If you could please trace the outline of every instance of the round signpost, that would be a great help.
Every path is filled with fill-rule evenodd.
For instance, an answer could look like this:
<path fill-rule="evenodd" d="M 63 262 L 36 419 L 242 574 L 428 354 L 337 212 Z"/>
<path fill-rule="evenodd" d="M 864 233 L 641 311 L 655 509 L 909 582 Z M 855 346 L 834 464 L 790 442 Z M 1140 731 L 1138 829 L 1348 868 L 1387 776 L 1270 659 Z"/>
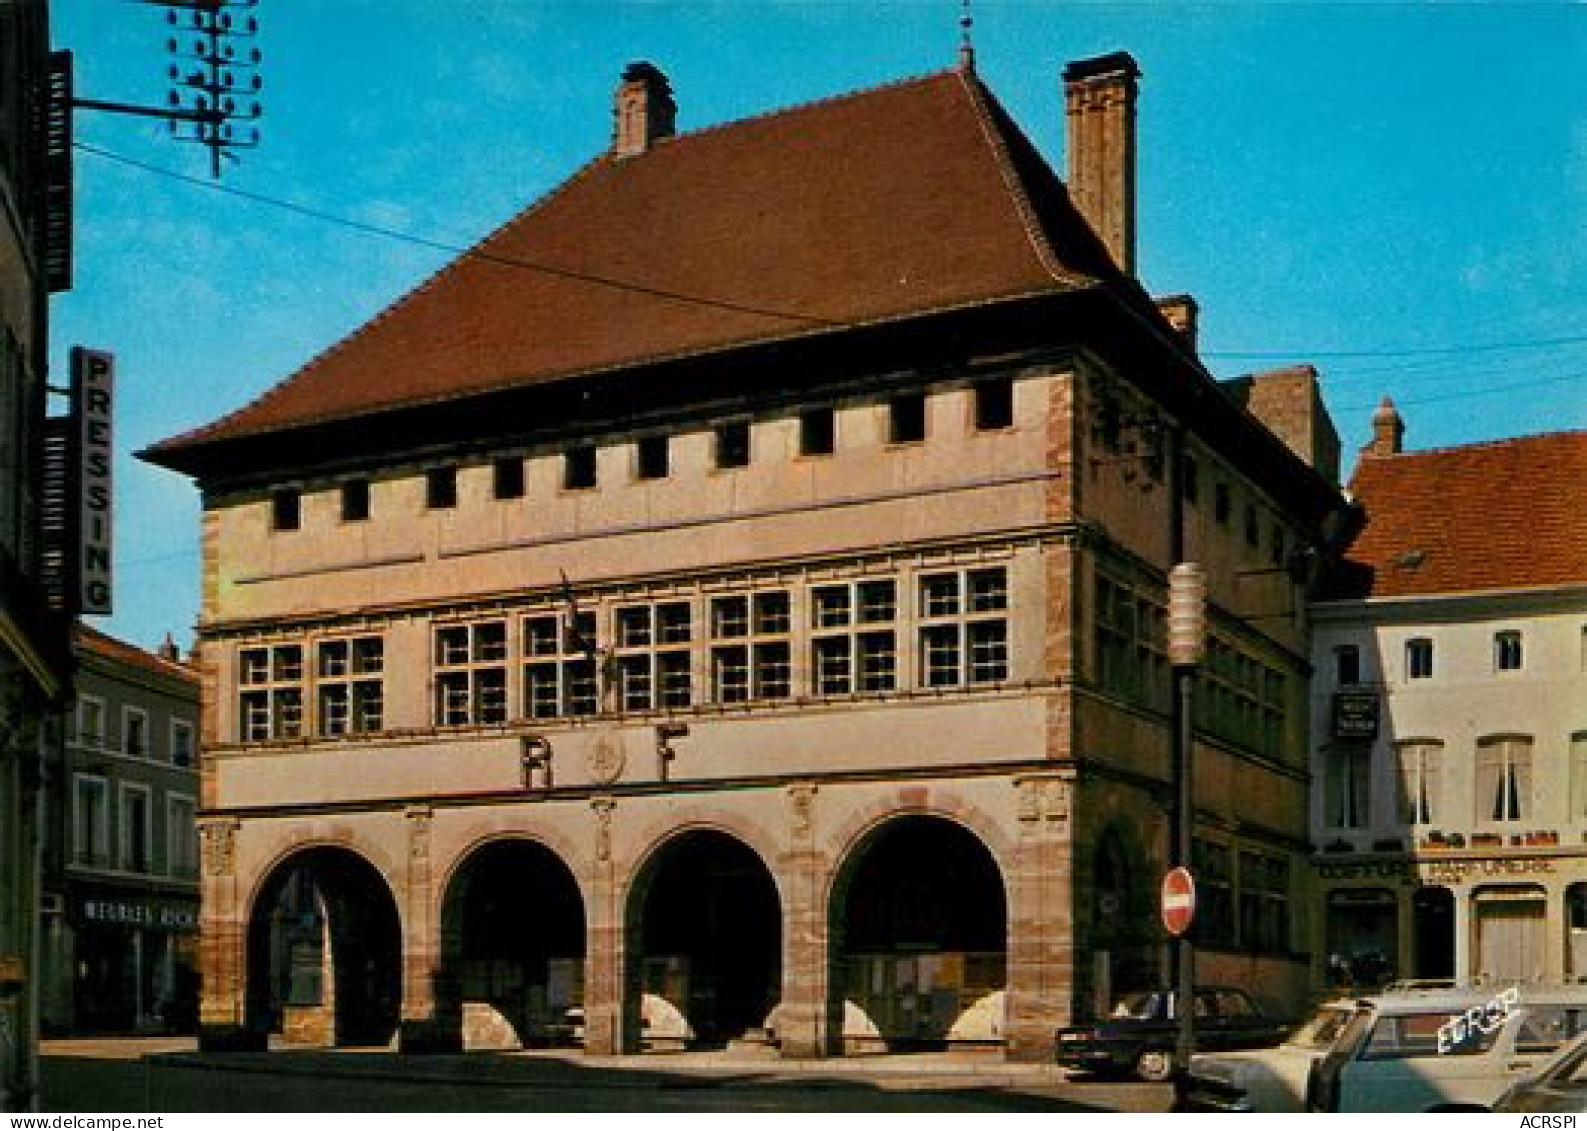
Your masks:
<path fill-rule="evenodd" d="M 1194 917 L 1196 902 L 1195 884 L 1191 873 L 1186 867 L 1174 867 L 1165 876 L 1162 882 L 1160 897 L 1160 912 L 1163 925 L 1170 935 L 1178 937 L 1188 930 Z"/>

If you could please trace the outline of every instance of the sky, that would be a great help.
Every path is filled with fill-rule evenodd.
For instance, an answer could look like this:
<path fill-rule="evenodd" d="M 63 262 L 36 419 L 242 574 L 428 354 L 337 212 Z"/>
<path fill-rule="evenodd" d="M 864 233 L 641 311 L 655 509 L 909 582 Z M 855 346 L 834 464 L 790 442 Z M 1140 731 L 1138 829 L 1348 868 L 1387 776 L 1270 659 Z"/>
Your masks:
<path fill-rule="evenodd" d="M 69 347 L 81 344 L 117 355 L 115 613 L 95 626 L 137 644 L 191 643 L 198 612 L 199 498 L 190 480 L 134 460 L 132 452 L 239 408 L 357 328 L 467 248 L 563 181 L 610 142 L 612 93 L 625 63 L 647 58 L 670 76 L 683 132 L 953 66 L 959 48 L 961 0 L 669 2 L 665 0 L 259 0 L 263 93 L 262 140 L 212 182 L 206 150 L 172 140 L 163 123 L 83 110 L 76 119 L 76 283 L 52 302 L 52 381 L 65 384 Z M 1372 408 L 1391 395 L 1407 421 L 1406 447 L 1422 449 L 1587 426 L 1587 6 L 1559 3 L 1061 3 L 1056 0 L 971 0 L 978 73 L 1062 175 L 1062 65 L 1123 48 L 1140 62 L 1138 275 L 1152 294 L 1192 293 L 1200 304 L 1203 357 L 1219 378 L 1295 363 L 1315 364 L 1347 455 L 1368 440 Z M 78 97 L 162 105 L 167 94 L 164 12 L 133 0 L 53 0 L 52 41 L 74 53 Z"/>

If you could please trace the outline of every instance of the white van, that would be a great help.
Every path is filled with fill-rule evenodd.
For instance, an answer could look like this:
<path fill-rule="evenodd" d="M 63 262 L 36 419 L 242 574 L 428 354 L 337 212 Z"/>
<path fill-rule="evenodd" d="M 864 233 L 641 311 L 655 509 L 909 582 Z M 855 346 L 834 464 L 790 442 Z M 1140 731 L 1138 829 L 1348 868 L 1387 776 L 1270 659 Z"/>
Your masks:
<path fill-rule="evenodd" d="M 1364 999 L 1327 1054 L 1313 1065 L 1307 1085 L 1307 1110 L 1333 1112 L 1486 1111 L 1517 1078 L 1539 1069 L 1566 1040 L 1587 1029 L 1587 985 L 1502 987 L 1408 991 Z"/>

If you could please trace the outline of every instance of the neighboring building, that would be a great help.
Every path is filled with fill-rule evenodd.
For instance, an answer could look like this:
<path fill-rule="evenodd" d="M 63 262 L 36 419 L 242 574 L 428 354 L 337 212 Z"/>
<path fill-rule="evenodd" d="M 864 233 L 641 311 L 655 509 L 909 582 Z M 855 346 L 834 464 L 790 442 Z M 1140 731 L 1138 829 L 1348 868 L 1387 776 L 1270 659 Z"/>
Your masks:
<path fill-rule="evenodd" d="M 77 629 L 76 703 L 65 730 L 58 795 L 51 799 L 52 842 L 46 848 L 42 1024 L 55 1034 L 124 1033 L 191 1029 L 196 1022 L 198 887 L 196 813 L 198 790 L 199 689 L 196 672 L 180 661 L 173 644 L 154 655 L 87 627 Z"/>
<path fill-rule="evenodd" d="M 239 412 L 143 454 L 197 479 L 204 497 L 200 665 L 204 686 L 202 1033 L 207 1045 L 260 1045 L 272 1029 L 297 1040 L 503 1046 L 580 1034 L 591 1052 L 679 1042 L 775 1039 L 790 1057 L 883 1043 L 986 1041 L 1022 1058 L 1050 1057 L 1054 1030 L 1118 988 L 1158 981 L 1167 969 L 1155 891 L 1169 854 L 1172 709 L 1164 637 L 1167 569 L 1182 558 L 1207 566 L 1213 636 L 1196 715 L 1201 971 L 1293 1006 L 1307 994 L 1307 564 L 1338 531 L 1347 507 L 1329 474 L 1337 449 L 1303 460 L 1250 414 L 1278 408 L 1297 447 L 1328 443 L 1313 381 L 1252 379 L 1233 397 L 1196 360 L 1191 301 L 1153 302 L 1133 279 L 1135 63 L 1122 54 L 1066 71 L 1073 198 L 965 61 L 954 70 L 683 135 L 662 73 L 636 63 L 618 88 L 614 148 L 373 321 Z"/>
<path fill-rule="evenodd" d="M 1314 945 L 1319 978 L 1368 984 L 1390 978 L 1443 978 L 1498 983 L 1587 978 L 1587 506 L 1587 431 L 1544 435 L 1421 452 L 1401 451 L 1402 421 L 1387 401 L 1374 419 L 1375 439 L 1362 454 L 1351 487 L 1369 520 L 1330 599 L 1314 604 L 1313 833 L 1324 913 Z"/>
<path fill-rule="evenodd" d="M 69 187 L 60 176 L 63 151 L 51 80 L 47 10 L 42 0 L 0 0 L 0 1111 L 27 1110 L 34 1105 L 36 1089 L 37 986 L 35 960 L 38 889 L 39 795 L 48 722 L 67 693 L 68 652 L 67 621 L 52 611 L 46 592 L 43 546 L 44 446 L 47 373 L 47 303 L 49 292 L 69 286 Z"/>

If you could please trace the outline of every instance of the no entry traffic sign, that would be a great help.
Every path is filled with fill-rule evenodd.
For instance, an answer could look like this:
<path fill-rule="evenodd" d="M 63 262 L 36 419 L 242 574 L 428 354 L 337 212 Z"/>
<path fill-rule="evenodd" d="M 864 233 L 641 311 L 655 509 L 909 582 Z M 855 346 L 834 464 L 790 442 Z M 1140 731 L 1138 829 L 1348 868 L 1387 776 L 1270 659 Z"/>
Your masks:
<path fill-rule="evenodd" d="M 1160 897 L 1160 909 L 1161 919 L 1166 930 L 1175 937 L 1182 935 L 1190 926 L 1194 916 L 1196 901 L 1195 884 L 1191 873 L 1186 867 L 1175 867 L 1166 874 L 1162 882 Z"/>

